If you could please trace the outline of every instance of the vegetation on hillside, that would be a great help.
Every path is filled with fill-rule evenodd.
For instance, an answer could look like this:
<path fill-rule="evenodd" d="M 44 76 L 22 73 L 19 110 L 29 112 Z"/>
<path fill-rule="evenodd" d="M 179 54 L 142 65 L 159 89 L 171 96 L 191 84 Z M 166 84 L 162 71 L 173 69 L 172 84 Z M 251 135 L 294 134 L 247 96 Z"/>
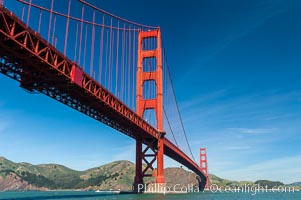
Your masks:
<path fill-rule="evenodd" d="M 61 165 L 54 164 L 34 165 L 27 163 L 14 163 L 0 156 L 0 190 L 8 190 L 15 189 L 19 190 L 30 189 L 65 189 L 110 190 L 110 189 L 117 190 L 131 190 L 134 178 L 135 170 L 135 165 L 128 161 L 118 161 L 84 171 L 76 171 Z M 196 177 L 194 173 L 186 171 L 182 168 L 166 168 L 165 173 L 166 183 L 170 185 L 180 184 L 184 185 L 191 184 L 197 185 Z M 253 186 L 260 185 L 265 187 L 266 185 L 270 188 L 284 185 L 283 183 L 264 180 L 259 180 L 255 182 L 245 181 L 233 181 L 220 178 L 214 175 L 210 175 L 210 184 L 216 184 L 224 187 L 228 186 L 233 187 Z M 154 178 L 148 178 L 144 180 L 146 184 L 149 183 L 154 182 Z"/>
<path fill-rule="evenodd" d="M 274 187 L 283 186 L 284 184 L 284 183 L 277 181 L 261 180 L 259 180 L 254 183 L 261 186 L 263 186 L 265 187 L 266 186 L 270 189 Z"/>

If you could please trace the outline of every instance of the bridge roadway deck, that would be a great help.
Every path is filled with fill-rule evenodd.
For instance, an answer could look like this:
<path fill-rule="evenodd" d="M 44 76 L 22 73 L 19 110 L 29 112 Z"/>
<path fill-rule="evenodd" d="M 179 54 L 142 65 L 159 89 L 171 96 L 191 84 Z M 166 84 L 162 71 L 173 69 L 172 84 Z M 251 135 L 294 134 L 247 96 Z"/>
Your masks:
<path fill-rule="evenodd" d="M 73 68 L 82 69 L 74 63 L 46 41 L 36 32 L 28 27 L 14 14 L 5 8 L 0 6 L 0 72 L 7 76 L 20 82 L 20 86 L 31 92 L 40 92 L 107 125 L 135 139 L 139 137 L 145 141 L 160 138 L 160 133 L 132 110 L 90 76 L 82 71 L 82 83 L 76 84 L 72 79 Z M 196 173 L 201 178 L 203 183 L 206 181 L 205 175 L 200 169 L 198 165 L 176 146 L 166 138 L 164 140 L 164 154 L 177 161 Z"/>

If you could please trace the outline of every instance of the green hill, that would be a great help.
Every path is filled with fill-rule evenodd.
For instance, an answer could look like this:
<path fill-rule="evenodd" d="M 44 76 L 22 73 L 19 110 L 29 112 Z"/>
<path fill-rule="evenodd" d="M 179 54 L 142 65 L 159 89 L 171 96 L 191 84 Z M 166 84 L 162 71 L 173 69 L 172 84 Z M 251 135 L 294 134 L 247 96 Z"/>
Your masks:
<path fill-rule="evenodd" d="M 249 185 L 252 186 L 256 184 L 250 181 L 235 181 L 231 180 L 223 179 L 212 174 L 209 175 L 210 179 L 210 184 L 214 184 L 225 187 L 229 186 L 232 187 L 242 187 L 246 185 Z"/>
<path fill-rule="evenodd" d="M 290 186 L 297 186 L 301 187 L 301 182 L 297 182 L 290 184 Z"/>
<path fill-rule="evenodd" d="M 134 178 L 135 170 L 135 165 L 128 161 L 117 161 L 84 171 L 77 171 L 58 164 L 50 164 L 34 165 L 27 163 L 15 163 L 0 156 L 0 191 L 9 190 L 38 190 L 61 189 L 107 190 L 131 190 Z M 172 186 L 176 184 L 180 184 L 184 186 L 191 184 L 197 185 L 196 175 L 193 173 L 180 168 L 165 168 L 165 178 L 167 185 Z M 220 178 L 214 175 L 210 175 L 210 183 L 219 185 L 220 186 L 243 187 L 244 185 L 255 186 L 257 183 L 263 186 L 267 185 L 271 187 L 278 185 L 283 185 L 283 183 L 264 180 L 260 180 L 255 182 L 245 181 L 233 181 Z M 155 182 L 153 178 L 145 178 L 145 183 Z"/>
<path fill-rule="evenodd" d="M 135 165 L 128 161 L 118 161 L 84 171 L 76 171 L 61 165 L 55 164 L 32 165 L 28 163 L 15 163 L 0 156 L 0 190 L 14 190 L 39 189 L 43 190 L 52 189 L 98 189 L 105 190 L 112 189 L 131 190 L 135 171 Z"/>

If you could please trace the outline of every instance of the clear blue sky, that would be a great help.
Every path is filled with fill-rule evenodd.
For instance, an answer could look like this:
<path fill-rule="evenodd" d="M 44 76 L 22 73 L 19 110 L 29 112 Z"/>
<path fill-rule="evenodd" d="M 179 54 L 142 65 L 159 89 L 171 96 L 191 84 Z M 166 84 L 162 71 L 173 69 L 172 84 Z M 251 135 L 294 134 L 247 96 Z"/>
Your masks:
<path fill-rule="evenodd" d="M 297 0 L 256 0 L 250 1 L 232 0 L 226 1 L 218 0 L 154 1 L 128 0 L 105 0 L 97 1 L 90 0 L 100 7 L 121 16 L 140 23 L 161 26 L 164 42 L 176 93 L 189 140 L 196 158 L 200 147 L 207 147 L 210 172 L 225 178 L 239 180 L 251 180 L 264 179 L 279 180 L 286 183 L 301 181 L 301 69 L 301 2 Z M 35 164 L 46 163 L 56 163 L 63 164 L 71 168 L 81 170 L 101 165 L 111 161 L 125 159 L 134 161 L 135 144 L 133 140 L 45 96 L 38 94 L 31 95 L 18 87 L 17 83 L 0 74 L 0 155 L 16 162 L 25 161 Z M 167 167 L 180 165 L 166 158 Z"/>

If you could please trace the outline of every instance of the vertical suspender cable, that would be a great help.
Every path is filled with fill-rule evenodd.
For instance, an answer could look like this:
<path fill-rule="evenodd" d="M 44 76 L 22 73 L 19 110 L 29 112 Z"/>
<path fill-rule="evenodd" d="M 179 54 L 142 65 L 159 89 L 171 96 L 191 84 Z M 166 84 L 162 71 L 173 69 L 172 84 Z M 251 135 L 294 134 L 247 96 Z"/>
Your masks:
<path fill-rule="evenodd" d="M 78 28 L 79 30 L 78 23 L 76 23 L 76 36 L 75 41 L 74 56 L 74 62 L 76 62 L 77 54 L 78 39 L 78 30 L 79 32 Z"/>
<path fill-rule="evenodd" d="M 87 44 L 88 30 L 88 25 L 86 24 L 85 36 L 84 43 L 84 56 L 83 60 L 84 58 L 83 65 L 84 70 L 86 67 L 86 58 Z"/>
<path fill-rule="evenodd" d="M 108 47 L 109 41 L 108 43 L 109 37 L 109 32 L 107 29 L 106 34 L 106 49 L 105 54 L 106 52 L 105 63 L 106 63 L 105 66 L 108 66 Z M 107 69 L 109 67 L 105 67 L 104 69 L 105 71 L 104 75 L 104 79 L 106 87 L 108 87 L 108 83 L 107 80 L 108 76 Z"/>
<path fill-rule="evenodd" d="M 83 26 L 84 12 L 84 5 L 82 5 L 82 11 L 81 24 L 80 33 L 79 52 L 78 56 L 79 56 L 78 64 L 80 65 L 81 63 L 81 57 L 82 43 Z"/>
<path fill-rule="evenodd" d="M 127 55 L 127 75 L 128 79 L 127 84 L 128 82 L 127 87 L 127 104 L 130 108 L 131 106 L 131 64 L 130 66 L 131 60 L 131 39 L 130 30 L 126 31 L 128 32 L 128 38 Z M 130 24 L 129 27 L 128 29 L 130 29 Z"/>
<path fill-rule="evenodd" d="M 123 88 L 123 101 L 127 106 L 127 80 L 128 82 L 127 77 L 127 31 L 124 29 L 126 29 L 126 25 L 124 23 L 123 38 L 123 45 L 122 52 L 123 56 L 122 54 L 123 59 L 121 60 L 123 60 L 122 67 Z"/>
<path fill-rule="evenodd" d="M 52 13 L 53 15 L 52 11 L 53 13 L 54 0 L 52 0 L 51 5 L 50 16 L 49 20 L 48 35 L 48 40 L 47 40 L 49 44 L 50 42 L 50 36 L 51 32 L 52 20 Z"/>
<path fill-rule="evenodd" d="M 66 56 L 67 47 L 68 39 L 69 27 L 70 15 L 71 1 L 72 0 L 69 0 L 68 9 L 68 14 L 66 24 L 65 38 L 64 49 L 64 55 Z"/>
<path fill-rule="evenodd" d="M 101 31 L 100 47 L 99 63 L 99 82 L 101 83 L 102 77 L 102 73 L 103 57 L 103 47 L 104 43 L 103 45 L 104 41 L 104 26 L 102 26 Z M 102 21 L 102 25 L 104 25 L 104 16 L 103 14 Z"/>
<path fill-rule="evenodd" d="M 111 47 L 111 56 L 112 54 L 111 58 L 110 63 L 111 61 L 110 70 L 110 76 L 111 80 L 110 85 L 110 90 L 113 94 L 114 92 L 113 88 L 114 80 L 114 69 L 113 71 L 114 67 L 114 48 L 115 44 L 114 46 L 115 42 L 115 33 L 112 29 L 112 33 L 111 40 L 112 40 Z"/>
<path fill-rule="evenodd" d="M 113 88 L 114 78 L 113 74 L 114 64 L 114 43 L 115 43 L 114 39 L 115 35 L 113 30 L 112 32 L 111 41 L 112 39 L 111 46 L 111 55 L 110 64 L 111 62 L 110 67 L 110 85 L 109 90 L 113 93 L 114 93 Z"/>
<path fill-rule="evenodd" d="M 28 8 L 27 19 L 26 25 L 28 26 L 29 25 L 31 10 L 32 0 L 30 0 Z"/>
<path fill-rule="evenodd" d="M 130 108 L 131 97 L 130 99 L 131 95 L 130 93 L 131 85 L 130 87 L 131 83 L 131 75 L 130 71 L 131 67 L 130 68 L 131 64 L 130 66 L 131 60 L 131 36 L 130 31 L 128 31 L 128 37 L 129 35 L 128 44 L 128 67 L 127 65 L 128 71 L 128 105 Z M 129 26 L 129 29 L 131 28 L 130 24 Z"/>
<path fill-rule="evenodd" d="M 40 8 L 39 20 L 38 29 L 38 33 L 40 33 L 41 26 L 42 16 L 42 11 Z"/>
<path fill-rule="evenodd" d="M 135 46 L 136 48 L 135 44 L 136 38 L 135 30 L 133 32 L 133 46 L 132 61 L 133 62 L 132 67 L 132 75 L 133 79 L 132 90 L 132 100 L 133 102 L 132 109 L 136 108 L 135 107 L 135 73 L 137 65 L 136 67 L 135 62 L 136 64 L 135 55 L 135 48 L 136 50 Z M 134 25 L 133 29 L 135 29 L 135 27 Z"/>
<path fill-rule="evenodd" d="M 54 17 L 53 30 L 51 40 L 52 38 L 52 45 L 55 46 L 55 38 L 56 24 L 56 14 Z"/>
<path fill-rule="evenodd" d="M 92 32 L 92 36 L 91 45 L 91 49 L 90 64 L 90 74 L 92 77 L 93 73 L 93 69 L 94 59 L 94 55 L 95 39 L 95 24 L 94 26 L 95 22 L 95 9 L 93 12 L 93 17 Z"/>
<path fill-rule="evenodd" d="M 23 3 L 22 12 L 21 20 L 24 21 L 24 17 L 25 9 L 25 5 Z"/>
<path fill-rule="evenodd" d="M 125 47 L 125 25 L 124 23 L 124 27 L 122 35 L 122 55 L 121 59 L 122 63 L 121 64 L 121 98 L 124 102 L 124 93 L 125 81 L 124 77 L 125 73 L 124 68 L 124 57 L 125 57 L 124 55 L 125 51 L 124 53 Z"/>
<path fill-rule="evenodd" d="M 111 56 L 112 52 L 112 18 L 111 18 L 110 33 L 110 37 L 109 35 L 110 39 L 109 38 L 110 42 L 109 47 L 109 51 L 108 66 L 107 64 L 108 68 L 108 76 L 107 74 L 108 78 L 108 88 L 110 91 L 111 83 L 111 62 L 112 54 Z"/>
<path fill-rule="evenodd" d="M 117 31 L 117 40 L 116 55 L 116 73 L 115 88 L 115 94 L 118 98 L 119 97 L 118 94 L 118 73 L 119 69 L 118 67 L 119 53 L 118 55 L 119 49 L 119 30 L 120 32 L 119 27 L 119 23 L 120 23 L 118 20 Z"/>

